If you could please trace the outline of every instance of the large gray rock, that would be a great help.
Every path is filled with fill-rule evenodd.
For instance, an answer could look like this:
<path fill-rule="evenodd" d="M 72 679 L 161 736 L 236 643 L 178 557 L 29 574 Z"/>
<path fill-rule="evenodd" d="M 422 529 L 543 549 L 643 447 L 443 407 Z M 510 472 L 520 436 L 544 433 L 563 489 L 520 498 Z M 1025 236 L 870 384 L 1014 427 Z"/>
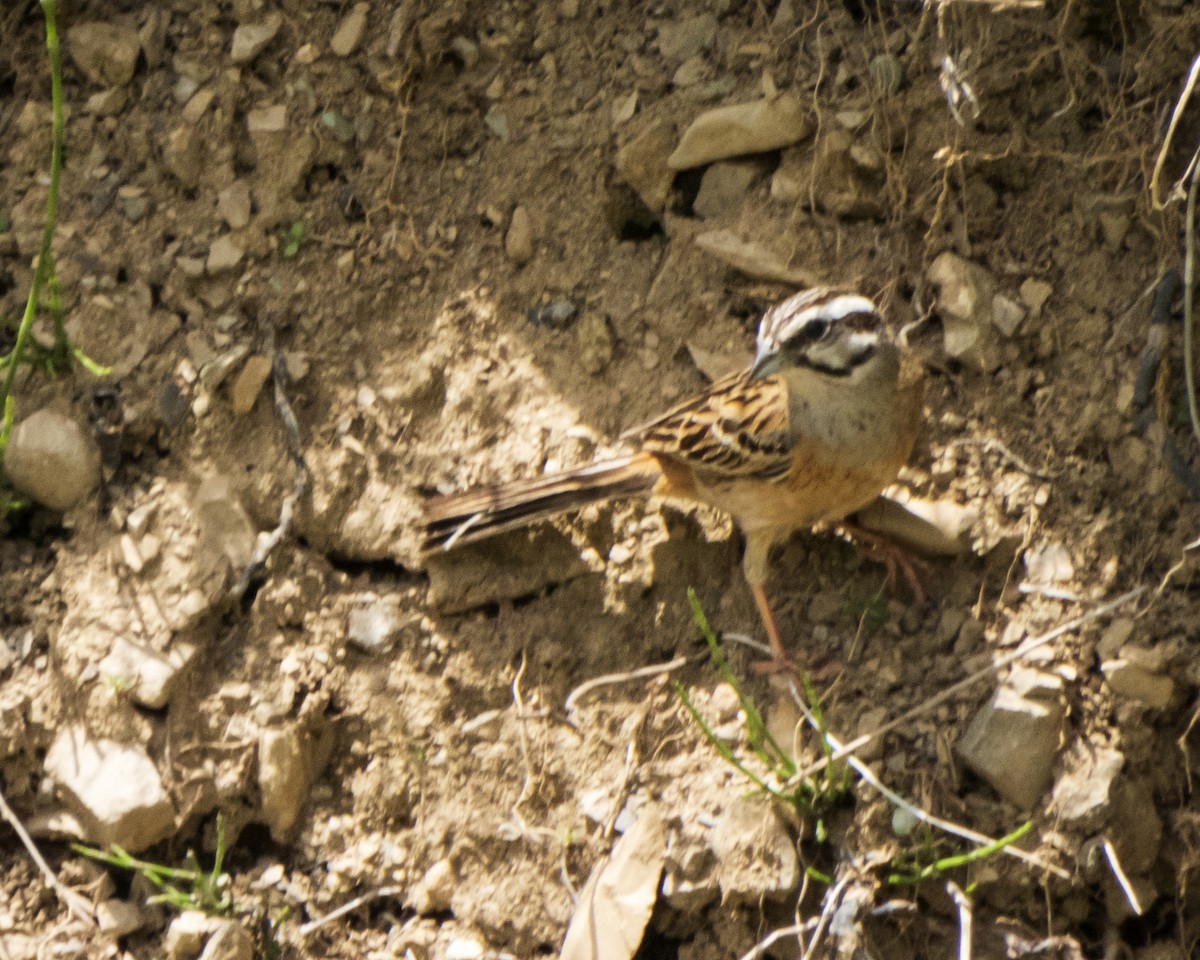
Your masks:
<path fill-rule="evenodd" d="M 55 784 L 59 796 L 76 815 L 85 832 L 84 840 L 103 846 L 117 844 L 135 853 L 166 837 L 174 825 L 174 811 L 157 770 L 142 747 L 104 739 L 91 739 L 83 726 L 71 726 L 60 731 L 45 758 L 44 771 Z"/>
<path fill-rule="evenodd" d="M 1018 665 L 996 690 L 991 701 L 979 711 L 956 746 L 956 750 L 967 766 L 986 781 L 1004 797 L 1023 809 L 1033 808 L 1049 784 L 1058 746 L 1063 715 L 1061 678 Z"/>

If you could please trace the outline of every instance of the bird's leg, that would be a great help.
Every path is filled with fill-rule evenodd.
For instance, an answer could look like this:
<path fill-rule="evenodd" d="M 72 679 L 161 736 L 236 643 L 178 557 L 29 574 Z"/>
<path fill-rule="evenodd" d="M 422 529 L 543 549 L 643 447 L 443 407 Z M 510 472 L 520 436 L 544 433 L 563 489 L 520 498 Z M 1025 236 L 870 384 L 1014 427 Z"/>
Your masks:
<path fill-rule="evenodd" d="M 791 665 L 783 646 L 768 598 L 763 584 L 757 584 L 751 583 L 750 589 L 754 598 L 767 635 L 772 657 L 768 664 L 776 663 L 790 669 Z"/>
<path fill-rule="evenodd" d="M 847 521 L 842 521 L 840 525 L 862 555 L 884 565 L 886 581 L 889 587 L 894 586 L 898 570 L 913 593 L 914 601 L 919 605 L 925 604 L 926 598 L 919 573 L 929 573 L 929 565 L 886 536 L 870 531 Z"/>
<path fill-rule="evenodd" d="M 766 632 L 770 647 L 771 659 L 754 665 L 760 672 L 776 672 L 791 671 L 795 669 L 783 646 L 772 610 L 765 589 L 772 538 L 767 532 L 747 532 L 743 562 L 743 572 L 755 601 Z"/>

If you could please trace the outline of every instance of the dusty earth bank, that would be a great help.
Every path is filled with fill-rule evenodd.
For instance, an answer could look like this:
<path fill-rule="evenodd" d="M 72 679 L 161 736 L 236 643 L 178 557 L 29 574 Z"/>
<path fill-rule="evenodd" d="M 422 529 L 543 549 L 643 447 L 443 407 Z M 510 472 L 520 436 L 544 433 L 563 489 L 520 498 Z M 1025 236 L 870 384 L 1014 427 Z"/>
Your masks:
<path fill-rule="evenodd" d="M 832 657 L 845 671 L 821 684 L 826 721 L 843 739 L 878 728 L 1042 633 L 1136 586 L 1156 587 L 1196 536 L 1200 511 L 1164 458 L 1164 436 L 1188 451 L 1173 347 L 1147 417 L 1134 388 L 1148 329 L 1150 284 L 1181 259 L 1179 208 L 1153 210 L 1147 187 L 1166 120 L 1200 38 L 1200 10 L 1179 0 L 1036 5 L 701 2 L 127 2 L 62 4 L 68 139 L 55 262 L 71 333 L 112 376 L 23 379 L 17 417 L 53 409 L 97 437 L 103 484 L 72 510 L 10 513 L 0 549 L 0 783 L 61 879 L 99 908 L 102 930 L 70 917 L 9 828 L 0 833 L 0 956 L 177 956 L 258 955 L 462 957 L 556 953 L 590 872 L 635 825 L 657 822 L 663 878 L 641 956 L 739 957 L 773 930 L 845 908 L 819 949 L 880 957 L 948 957 L 958 948 L 959 920 L 941 874 L 916 887 L 887 882 L 890 872 L 968 847 L 908 822 L 859 779 L 822 823 L 765 802 L 714 752 L 660 673 L 570 693 L 591 678 L 688 657 L 673 673 L 722 739 L 745 753 L 746 719 L 704 654 L 685 596 L 692 586 L 718 629 L 757 635 L 755 611 L 738 576 L 739 543 L 719 517 L 621 503 L 428 566 L 417 556 L 414 524 L 422 495 L 580 461 L 747 353 L 759 310 L 801 284 L 844 283 L 876 297 L 928 368 L 927 430 L 901 486 L 963 525 L 963 553 L 933 562 L 926 606 L 880 591 L 882 574 L 831 533 L 797 537 L 781 553 L 771 586 L 786 635 L 802 658 Z M 1186 561 L 1161 593 L 1147 594 L 949 697 L 859 751 L 886 784 L 933 814 L 996 838 L 1032 819 L 1026 861 L 998 854 L 948 875 L 972 894 L 977 956 L 1190 956 L 1197 936 L 1193 707 L 1198 683 L 1192 565 Z M 38 8 L 17 2 L 0 13 L 0 311 L 19 317 L 40 237 L 49 144 L 49 87 Z M 75 857 L 63 837 L 122 843 L 156 862 L 211 861 L 218 810 L 224 818 L 238 930 L 167 925 L 174 912 L 145 907 L 146 884 Z M 230 591 L 293 491 L 297 472 L 270 378 L 278 352 L 308 476 L 292 529 L 245 592 Z M 739 103 L 767 123 L 733 146 L 719 130 L 683 161 L 675 153 L 695 117 Z M 747 671 L 754 653 L 731 645 L 732 666 L 790 744 L 789 698 Z M 1197 139 L 1189 113 L 1164 175 L 1169 183 Z M 384 893 L 324 925 L 307 926 L 358 895 Z M 801 760 L 820 755 L 812 736 L 799 738 Z"/>

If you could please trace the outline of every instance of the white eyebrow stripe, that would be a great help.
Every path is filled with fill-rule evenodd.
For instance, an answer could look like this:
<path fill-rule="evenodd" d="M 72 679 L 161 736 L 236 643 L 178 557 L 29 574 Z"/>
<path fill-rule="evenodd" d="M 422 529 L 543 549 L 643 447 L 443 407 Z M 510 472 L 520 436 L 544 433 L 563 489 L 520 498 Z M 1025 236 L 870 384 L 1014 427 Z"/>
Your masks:
<path fill-rule="evenodd" d="M 805 311 L 803 315 L 807 317 L 820 312 L 834 320 L 839 320 L 851 314 L 860 312 L 875 313 L 876 308 L 872 301 L 862 296 L 846 294 L 838 296 L 824 303 Z"/>

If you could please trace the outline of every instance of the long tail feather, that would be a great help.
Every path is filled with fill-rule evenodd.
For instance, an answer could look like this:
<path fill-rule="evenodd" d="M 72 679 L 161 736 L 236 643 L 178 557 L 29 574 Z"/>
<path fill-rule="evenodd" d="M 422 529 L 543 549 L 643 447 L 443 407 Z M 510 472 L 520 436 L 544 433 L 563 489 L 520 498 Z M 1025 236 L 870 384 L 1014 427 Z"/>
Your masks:
<path fill-rule="evenodd" d="M 429 499 L 424 506 L 423 550 L 428 553 L 482 540 L 582 506 L 618 498 L 650 494 L 662 471 L 653 455 L 639 453 L 536 478 L 524 479 Z"/>

